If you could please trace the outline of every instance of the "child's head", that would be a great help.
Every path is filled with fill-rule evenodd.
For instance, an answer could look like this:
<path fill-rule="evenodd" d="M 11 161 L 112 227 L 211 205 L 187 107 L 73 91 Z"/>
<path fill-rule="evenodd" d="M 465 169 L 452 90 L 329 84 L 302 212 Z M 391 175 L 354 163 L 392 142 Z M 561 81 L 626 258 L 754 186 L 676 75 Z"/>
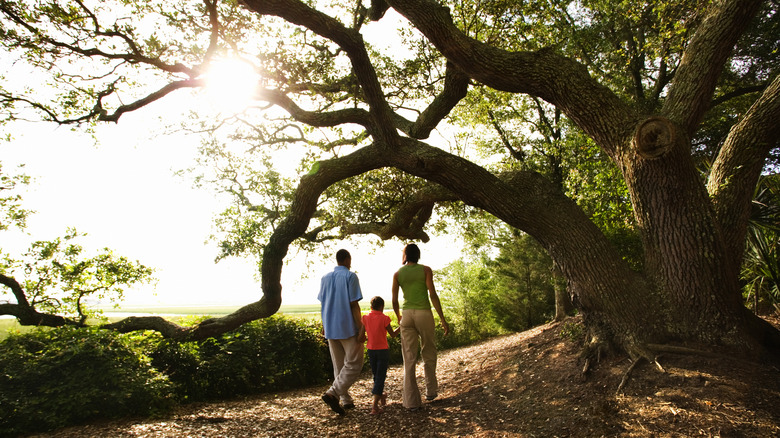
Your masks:
<path fill-rule="evenodd" d="M 376 296 L 371 299 L 370 304 L 372 310 L 381 311 L 383 310 L 384 306 L 384 302 L 383 298 L 379 296 Z"/>

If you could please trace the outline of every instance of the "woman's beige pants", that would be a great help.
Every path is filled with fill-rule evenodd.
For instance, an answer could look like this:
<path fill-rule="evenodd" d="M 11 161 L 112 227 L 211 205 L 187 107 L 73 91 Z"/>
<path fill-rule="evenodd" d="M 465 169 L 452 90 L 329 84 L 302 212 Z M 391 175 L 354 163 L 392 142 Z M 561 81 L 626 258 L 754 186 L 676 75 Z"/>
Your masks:
<path fill-rule="evenodd" d="M 403 404 L 404 408 L 416 408 L 422 405 L 421 395 L 418 386 L 416 376 L 416 367 L 419 350 L 423 360 L 426 389 L 426 397 L 436 397 L 438 393 L 438 384 L 436 375 L 437 355 L 435 339 L 435 323 L 431 310 L 403 309 L 400 328 L 404 369 Z"/>

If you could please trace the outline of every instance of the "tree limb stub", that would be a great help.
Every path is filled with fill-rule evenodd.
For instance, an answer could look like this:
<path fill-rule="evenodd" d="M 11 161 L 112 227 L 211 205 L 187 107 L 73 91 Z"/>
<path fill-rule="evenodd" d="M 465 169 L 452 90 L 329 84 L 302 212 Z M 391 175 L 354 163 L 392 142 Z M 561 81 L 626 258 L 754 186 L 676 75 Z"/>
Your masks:
<path fill-rule="evenodd" d="M 645 159 L 655 159 L 660 157 L 673 148 L 676 140 L 675 127 L 667 118 L 655 116 L 649 118 L 639 125 L 634 135 L 633 144 L 638 154 Z"/>

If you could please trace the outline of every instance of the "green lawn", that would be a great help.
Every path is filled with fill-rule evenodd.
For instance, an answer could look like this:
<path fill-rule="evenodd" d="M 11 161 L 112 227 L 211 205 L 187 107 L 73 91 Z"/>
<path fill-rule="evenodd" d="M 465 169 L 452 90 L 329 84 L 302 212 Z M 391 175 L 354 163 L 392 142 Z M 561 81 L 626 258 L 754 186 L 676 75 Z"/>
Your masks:
<path fill-rule="evenodd" d="M 103 308 L 104 313 L 110 320 L 115 321 L 121 319 L 130 314 L 143 315 L 154 314 L 169 317 L 172 319 L 177 319 L 188 316 L 198 316 L 202 315 L 217 316 L 222 316 L 231 313 L 241 306 L 172 306 L 158 307 L 128 306 L 116 309 L 112 308 Z M 318 316 L 320 311 L 320 304 L 311 304 L 309 305 L 282 305 L 278 313 L 290 316 L 297 316 L 301 317 L 312 316 Z M 12 318 L 2 318 L 0 321 L 0 340 L 4 339 L 8 335 L 9 331 L 21 331 L 30 330 L 30 327 L 20 326 L 16 320 Z"/>
<path fill-rule="evenodd" d="M 130 315 L 146 315 L 151 314 L 164 316 L 174 320 L 189 316 L 200 316 L 204 315 L 215 316 L 224 316 L 236 310 L 241 306 L 221 306 L 217 305 L 209 306 L 126 306 L 116 309 L 108 307 L 102 309 L 109 320 L 116 321 Z M 306 304 L 304 305 L 282 305 L 278 313 L 295 317 L 319 317 L 320 309 L 320 304 Z M 0 340 L 4 339 L 11 330 L 23 331 L 30 330 L 30 327 L 20 326 L 14 318 L 1 318 L 0 323 Z M 364 313 L 369 311 L 369 303 L 365 302 L 361 307 Z"/>
<path fill-rule="evenodd" d="M 217 316 L 229 314 L 241 307 L 237 305 L 232 306 L 214 305 L 204 305 L 202 306 L 121 306 L 117 309 L 109 307 L 101 308 L 107 314 L 113 313 L 130 314 L 147 314 L 170 315 L 204 315 Z M 278 313 L 283 314 L 320 313 L 320 306 L 317 304 L 309 305 L 282 305 Z"/>

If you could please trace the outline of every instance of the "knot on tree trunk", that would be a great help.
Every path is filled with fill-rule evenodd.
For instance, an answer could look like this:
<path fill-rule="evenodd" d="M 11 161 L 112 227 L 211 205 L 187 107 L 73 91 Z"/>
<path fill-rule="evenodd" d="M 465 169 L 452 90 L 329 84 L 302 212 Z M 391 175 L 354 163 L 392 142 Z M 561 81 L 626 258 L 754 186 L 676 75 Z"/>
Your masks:
<path fill-rule="evenodd" d="M 645 159 L 652 159 L 660 157 L 672 148 L 676 140 L 675 133 L 676 129 L 671 121 L 663 117 L 654 116 L 649 118 L 639 125 L 636 131 L 633 142 L 638 154 Z"/>

